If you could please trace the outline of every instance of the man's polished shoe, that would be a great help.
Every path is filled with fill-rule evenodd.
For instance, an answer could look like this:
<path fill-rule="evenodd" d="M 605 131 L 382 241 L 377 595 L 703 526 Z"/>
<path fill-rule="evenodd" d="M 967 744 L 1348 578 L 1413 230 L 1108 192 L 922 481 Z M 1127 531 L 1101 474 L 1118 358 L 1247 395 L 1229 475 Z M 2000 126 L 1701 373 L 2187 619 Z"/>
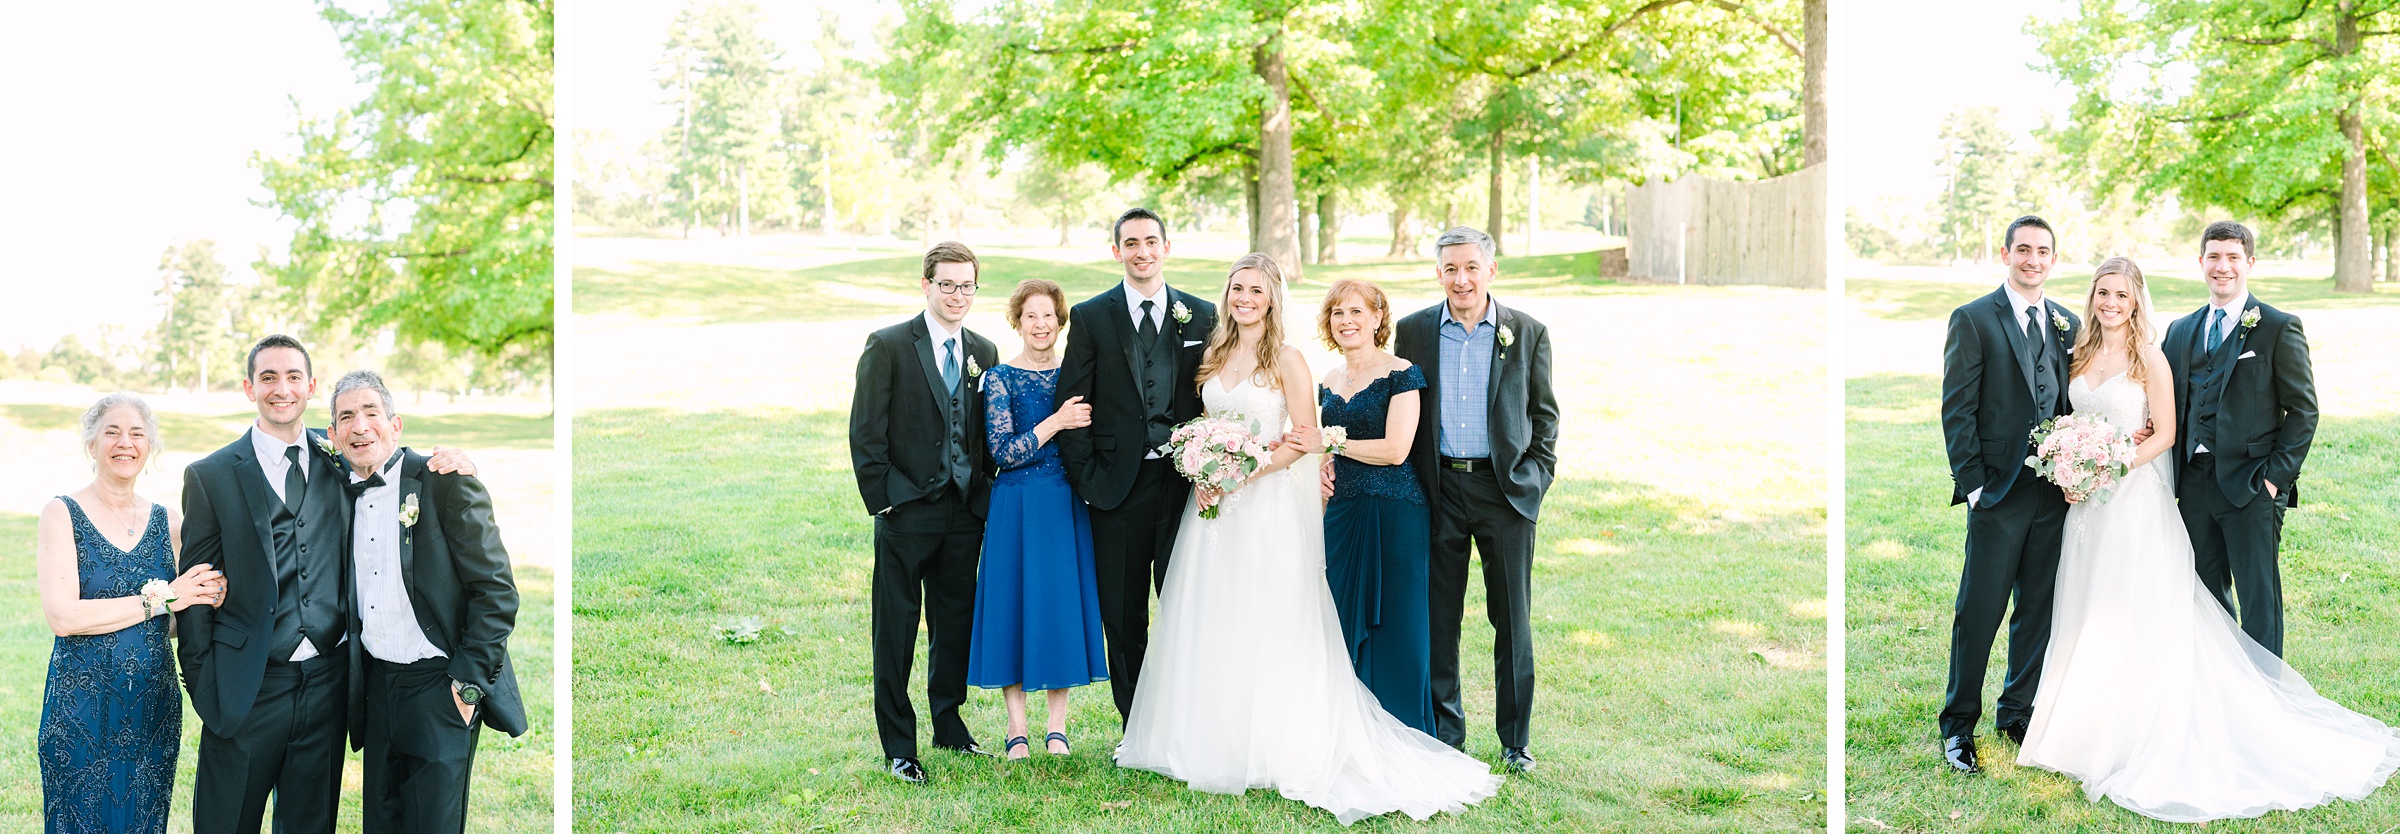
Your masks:
<path fill-rule="evenodd" d="M 1964 774 L 1975 774 L 1980 772 L 1975 745 L 1970 736 L 1949 736 L 1944 743 L 1944 753 L 1947 764 L 1953 769 Z"/>
<path fill-rule="evenodd" d="M 1999 726 L 2000 732 L 2014 743 L 2021 747 L 2023 745 L 2025 736 L 2029 728 L 2029 721 L 2020 721 Z"/>
<path fill-rule="evenodd" d="M 1503 761 L 1511 769 L 1520 772 L 1532 772 L 1538 764 L 1534 758 L 1524 747 L 1505 748 L 1503 755 Z"/>
<path fill-rule="evenodd" d="M 997 755 L 982 749 L 971 741 L 962 745 L 954 746 L 937 744 L 936 746 L 946 750 L 968 755 L 987 757 L 997 757 Z"/>
<path fill-rule="evenodd" d="M 926 773 L 916 758 L 896 757 L 889 759 L 888 770 L 896 778 L 904 783 L 923 784 L 928 781 Z"/>

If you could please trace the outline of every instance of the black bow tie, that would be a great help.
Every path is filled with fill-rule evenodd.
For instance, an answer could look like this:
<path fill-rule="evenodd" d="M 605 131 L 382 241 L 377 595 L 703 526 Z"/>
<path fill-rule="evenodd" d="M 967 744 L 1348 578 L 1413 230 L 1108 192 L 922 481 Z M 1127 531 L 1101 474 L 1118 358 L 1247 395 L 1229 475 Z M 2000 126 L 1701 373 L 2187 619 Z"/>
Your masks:
<path fill-rule="evenodd" d="M 378 472 L 370 475 L 366 480 L 345 483 L 345 487 L 350 498 L 355 500 L 369 490 L 378 487 L 383 486 L 385 482 Z"/>

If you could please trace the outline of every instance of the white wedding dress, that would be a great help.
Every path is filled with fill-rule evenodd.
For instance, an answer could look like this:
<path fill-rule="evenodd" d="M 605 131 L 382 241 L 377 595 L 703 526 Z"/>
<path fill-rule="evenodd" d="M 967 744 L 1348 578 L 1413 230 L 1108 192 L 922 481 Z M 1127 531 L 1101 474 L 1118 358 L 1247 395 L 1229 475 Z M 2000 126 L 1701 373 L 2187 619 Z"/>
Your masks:
<path fill-rule="evenodd" d="M 1395 811 L 1420 820 L 1442 811 L 1457 811 L 1496 793 L 1501 779 L 1484 764 L 1392 718 L 1356 676 L 1349 662 L 1324 570 L 1323 530 L 1315 468 L 1304 466 L 1263 476 L 1222 500 L 1219 519 L 1204 520 L 1187 504 L 1161 590 L 1158 615 L 1117 763 L 1182 780 L 1195 790 L 1231 794 L 1262 787 L 1332 813 L 1342 824 Z M 1205 384 L 1203 402 L 1210 415 L 1240 414 L 1260 436 L 1277 436 L 1287 428 L 1284 395 L 1244 380 L 1228 390 L 1219 381 Z"/>
<path fill-rule="evenodd" d="M 2252 816 L 2368 796 L 2400 767 L 2400 740 L 2388 726 L 2318 696 L 2296 671 L 2248 637 L 2197 580 L 2190 538 L 2173 501 L 2169 453 L 2131 472 L 2106 503 L 2084 501 L 2069 508 L 2057 577 L 2052 635 L 2019 763 L 2062 773 L 2082 781 L 2088 799 L 2107 798 L 2142 815 L 2177 823 Z M 2144 387 L 2121 373 L 2093 388 L 2079 378 L 2069 384 L 2070 399 L 2077 414 L 2098 415 L 2118 428 L 2139 427 L 2150 413 Z"/>

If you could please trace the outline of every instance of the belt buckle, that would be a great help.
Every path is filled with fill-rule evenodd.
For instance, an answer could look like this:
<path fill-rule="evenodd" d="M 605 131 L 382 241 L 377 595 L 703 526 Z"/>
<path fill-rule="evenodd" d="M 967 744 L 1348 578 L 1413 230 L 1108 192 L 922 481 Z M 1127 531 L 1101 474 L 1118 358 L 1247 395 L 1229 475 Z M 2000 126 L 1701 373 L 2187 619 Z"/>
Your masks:
<path fill-rule="evenodd" d="M 1463 459 L 1453 459 L 1448 462 L 1448 466 L 1455 470 L 1465 472 L 1473 472 L 1473 464 L 1471 460 Z"/>

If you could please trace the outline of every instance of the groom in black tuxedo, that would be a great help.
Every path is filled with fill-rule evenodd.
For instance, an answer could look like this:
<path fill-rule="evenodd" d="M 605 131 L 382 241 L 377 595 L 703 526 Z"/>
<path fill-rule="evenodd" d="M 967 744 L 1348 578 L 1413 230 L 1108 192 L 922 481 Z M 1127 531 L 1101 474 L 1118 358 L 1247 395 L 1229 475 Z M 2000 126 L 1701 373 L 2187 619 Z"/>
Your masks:
<path fill-rule="evenodd" d="M 1954 490 L 1951 503 L 1969 505 L 1964 557 L 1951 634 L 1949 681 L 1940 720 L 1946 764 L 1966 774 L 1980 771 L 1973 736 L 1981 715 L 1984 677 L 1993 639 L 2013 593 L 2007 674 L 1997 708 L 1997 728 L 2020 744 L 2027 728 L 2050 632 L 2052 600 L 2067 504 L 2060 489 L 2025 466 L 2031 432 L 2044 420 L 2072 411 L 2067 395 L 2070 356 L 2080 322 L 2065 306 L 2043 297 L 2043 287 L 2056 260 L 2055 237 L 2047 222 L 2030 215 L 2013 221 L 2003 239 L 2008 275 L 2000 289 L 1954 310 L 1949 319 L 1944 351 L 1941 416 Z"/>
<path fill-rule="evenodd" d="M 1559 415 L 1551 385 L 1549 344 L 1545 325 L 1524 313 L 1501 306 L 1486 289 L 1498 273 L 1494 240 L 1482 231 L 1458 226 L 1436 240 L 1436 276 L 1445 291 L 1444 301 L 1399 320 L 1394 331 L 1395 354 L 1427 370 L 1422 415 L 1409 457 L 1431 505 L 1430 601 L 1432 690 L 1436 736 L 1463 750 L 1465 731 L 1459 679 L 1459 651 L 1470 550 L 1481 555 L 1488 619 L 1495 630 L 1496 729 L 1507 765 L 1519 771 L 1531 771 L 1537 763 L 1528 750 L 1535 679 L 1530 580 L 1540 503 L 1554 478 Z"/>
<path fill-rule="evenodd" d="M 1123 213 L 1113 226 L 1111 254 L 1123 265 L 1124 282 L 1072 308 L 1057 397 L 1062 401 L 1079 396 L 1093 407 L 1091 425 L 1059 433 L 1061 459 L 1078 497 L 1088 505 L 1094 543 L 1098 594 L 1114 700 L 1122 719 L 1130 714 L 1147 645 L 1149 593 L 1162 581 L 1190 486 L 1156 450 L 1167 442 L 1173 426 L 1199 416 L 1202 409 L 1195 376 L 1218 313 L 1212 303 L 1167 286 L 1161 273 L 1170 249 L 1162 219 L 1150 210 L 1136 207 Z"/>
<path fill-rule="evenodd" d="M 2307 341 L 2298 318 L 2254 299 L 2245 283 L 2255 261 L 2253 232 L 2240 224 L 2218 220 L 2204 230 L 2201 265 L 2211 294 L 2206 305 L 2169 325 L 2163 347 L 2172 370 L 2178 425 L 2178 507 L 2194 546 L 2196 572 L 2229 613 L 2237 611 L 2242 629 L 2268 650 L 2281 657 L 2284 631 L 2278 558 L 2283 513 L 2298 503 L 2296 481 L 2316 430 L 2317 406 Z"/>
<path fill-rule="evenodd" d="M 858 363 L 851 411 L 850 442 L 854 471 L 866 510 L 874 517 L 874 546 L 871 603 L 874 702 L 879 736 L 889 771 L 903 782 L 923 783 L 927 776 L 917 757 L 916 716 L 907 691 L 921 612 L 929 634 L 928 705 L 933 715 L 935 746 L 983 756 L 958 713 L 964 702 L 975 585 L 992 475 L 986 448 L 981 374 L 998 363 L 996 345 L 962 324 L 978 288 L 979 262 L 963 243 L 945 242 L 933 246 L 923 258 L 922 283 L 926 312 L 871 334 Z"/>

